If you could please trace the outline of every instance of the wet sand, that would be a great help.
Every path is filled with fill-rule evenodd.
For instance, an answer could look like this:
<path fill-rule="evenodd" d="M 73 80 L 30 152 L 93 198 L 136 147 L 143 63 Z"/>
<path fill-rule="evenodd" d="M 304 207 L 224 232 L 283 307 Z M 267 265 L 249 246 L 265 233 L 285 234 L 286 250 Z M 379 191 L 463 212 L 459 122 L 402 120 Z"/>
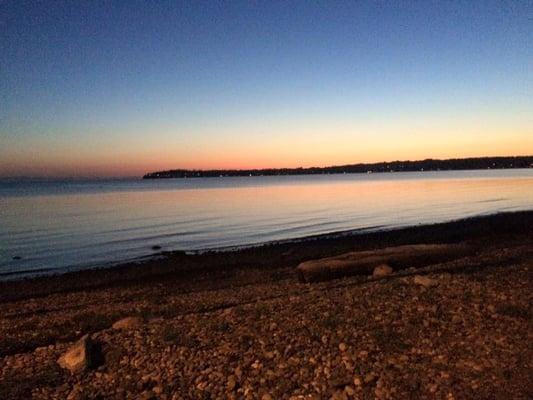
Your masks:
<path fill-rule="evenodd" d="M 533 212 L 519 212 L 391 231 L 341 237 L 319 237 L 296 243 L 277 244 L 230 252 L 187 255 L 180 253 L 164 254 L 162 259 L 116 267 L 13 282 L 0 282 L 0 398 L 118 398 L 263 398 L 446 398 L 531 398 L 533 394 L 530 342 L 533 252 Z M 364 275 L 313 283 L 299 283 L 295 269 L 300 262 L 361 250 L 408 244 L 466 242 L 476 245 L 476 254 L 419 268 L 398 269 L 381 280 Z M 88 332 L 99 348 L 99 362 L 86 372 L 72 374 L 58 365 L 57 360 L 71 344 Z M 111 329 L 113 322 L 130 315 L 142 318 L 142 325 L 126 329 Z M 431 284 L 424 286 L 419 276 L 428 277 Z"/>

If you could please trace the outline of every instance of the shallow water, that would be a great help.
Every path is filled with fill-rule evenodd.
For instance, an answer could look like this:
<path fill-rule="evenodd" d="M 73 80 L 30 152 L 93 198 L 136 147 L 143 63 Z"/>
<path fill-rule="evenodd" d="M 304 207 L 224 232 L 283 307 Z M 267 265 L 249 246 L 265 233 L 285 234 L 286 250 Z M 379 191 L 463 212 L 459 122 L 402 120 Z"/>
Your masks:
<path fill-rule="evenodd" d="M 196 250 L 249 245 L 341 231 L 386 229 L 416 224 L 446 221 L 465 217 L 507 211 L 533 209 L 533 169 L 517 170 L 456 171 L 264 177 L 238 177 L 155 180 L 126 179 L 120 180 L 0 180 L 0 279 L 89 267 L 133 259 L 154 253 L 152 246 L 161 246 L 163 250 Z"/>

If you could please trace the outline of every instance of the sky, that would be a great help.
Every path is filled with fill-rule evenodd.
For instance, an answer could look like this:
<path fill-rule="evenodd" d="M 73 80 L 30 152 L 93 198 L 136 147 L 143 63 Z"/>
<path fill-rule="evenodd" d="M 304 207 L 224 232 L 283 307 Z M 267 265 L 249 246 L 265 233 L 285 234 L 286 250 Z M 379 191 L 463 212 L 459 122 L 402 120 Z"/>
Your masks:
<path fill-rule="evenodd" d="M 220 1 L 18 1 L 0 0 L 0 176 L 139 176 L 149 171 L 180 168 L 245 168 L 319 166 L 412 159 L 533 154 L 533 1 Z"/>

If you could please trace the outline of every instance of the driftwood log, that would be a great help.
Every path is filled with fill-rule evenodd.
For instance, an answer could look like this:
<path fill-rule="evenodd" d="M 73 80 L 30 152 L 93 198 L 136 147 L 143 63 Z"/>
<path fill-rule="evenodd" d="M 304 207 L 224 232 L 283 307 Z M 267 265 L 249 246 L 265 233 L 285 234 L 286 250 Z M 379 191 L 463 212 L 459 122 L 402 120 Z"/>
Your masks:
<path fill-rule="evenodd" d="M 466 244 L 417 244 L 415 245 L 405 245 L 366 251 L 351 252 L 336 256 L 303 262 L 297 266 L 298 278 L 303 282 L 313 282 L 354 275 L 371 275 L 375 267 L 384 264 L 388 265 L 395 270 L 424 266 L 448 261 L 466 256 L 473 253 L 474 248 Z"/>

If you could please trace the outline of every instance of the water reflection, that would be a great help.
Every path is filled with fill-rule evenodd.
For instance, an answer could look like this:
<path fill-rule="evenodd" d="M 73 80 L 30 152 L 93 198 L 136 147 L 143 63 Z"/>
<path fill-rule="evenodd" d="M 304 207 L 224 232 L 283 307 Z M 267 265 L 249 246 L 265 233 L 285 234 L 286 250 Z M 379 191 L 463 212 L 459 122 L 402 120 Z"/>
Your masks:
<path fill-rule="evenodd" d="M 91 265 L 137 257 L 149 253 L 152 245 L 159 245 L 166 249 L 199 249 L 243 245 L 346 230 L 398 226 L 441 221 L 492 212 L 533 208 L 533 172 L 523 172 L 520 177 L 482 174 L 476 177 L 469 173 L 447 172 L 422 178 L 413 173 L 413 179 L 401 178 L 323 179 L 290 180 L 285 177 L 274 185 L 271 179 L 264 185 L 209 186 L 202 188 L 183 188 L 168 190 L 125 190 L 113 192 L 111 187 L 97 193 L 89 192 L 57 195 L 8 196 L 0 198 L 2 224 L 0 228 L 0 274 L 24 269 Z M 13 256 L 21 256 L 23 260 L 13 260 Z"/>

